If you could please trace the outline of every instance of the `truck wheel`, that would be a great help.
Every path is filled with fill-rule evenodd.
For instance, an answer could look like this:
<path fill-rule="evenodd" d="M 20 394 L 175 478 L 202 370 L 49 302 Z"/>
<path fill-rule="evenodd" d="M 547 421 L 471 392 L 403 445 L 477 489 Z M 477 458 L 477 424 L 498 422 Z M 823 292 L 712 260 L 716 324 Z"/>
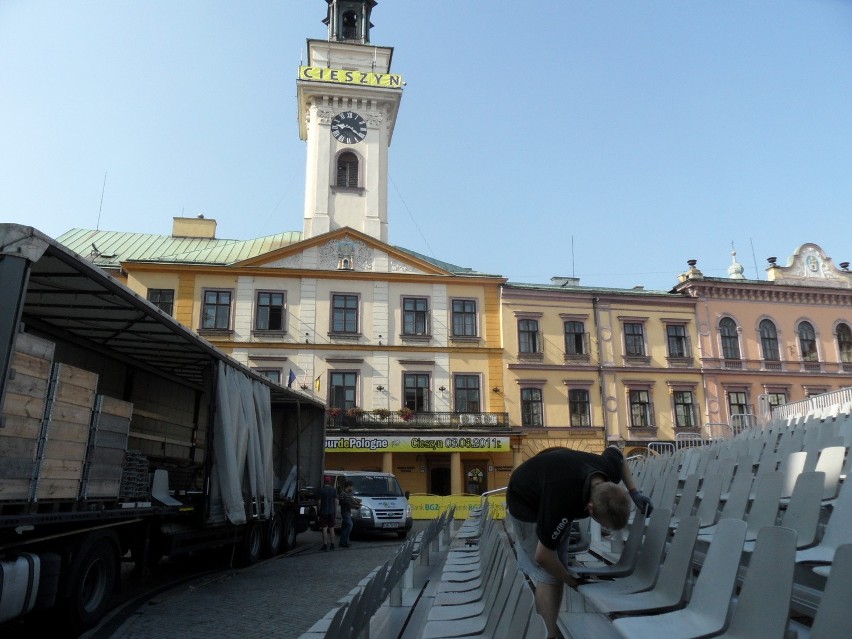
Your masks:
<path fill-rule="evenodd" d="M 397 535 L 399 539 L 404 539 L 408 536 L 409 530 L 405 529 L 406 530 L 399 530 L 397 531 Z"/>
<path fill-rule="evenodd" d="M 284 517 L 281 511 L 276 509 L 274 515 L 267 525 L 265 541 L 264 556 L 271 557 L 278 555 L 282 550 L 284 542 Z"/>
<path fill-rule="evenodd" d="M 264 544 L 264 528 L 259 522 L 249 522 L 246 526 L 239 554 L 240 564 L 243 566 L 248 566 L 257 562 L 261 557 Z"/>
<path fill-rule="evenodd" d="M 106 535 L 93 535 L 83 539 L 79 544 L 73 556 L 64 606 L 69 624 L 76 630 L 81 631 L 95 626 L 107 611 L 117 580 L 118 555 L 117 544 L 114 539 Z"/>
<path fill-rule="evenodd" d="M 286 512 L 283 517 L 283 550 L 285 551 L 292 550 L 296 545 L 297 531 L 295 517 L 292 512 Z"/>

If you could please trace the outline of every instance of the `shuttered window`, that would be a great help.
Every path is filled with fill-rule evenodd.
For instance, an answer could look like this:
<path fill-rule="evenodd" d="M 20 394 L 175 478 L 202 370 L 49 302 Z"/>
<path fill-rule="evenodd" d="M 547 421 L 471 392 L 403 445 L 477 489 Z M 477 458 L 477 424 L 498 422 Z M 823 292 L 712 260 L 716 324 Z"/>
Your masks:
<path fill-rule="evenodd" d="M 342 187 L 359 187 L 358 176 L 359 162 L 354 153 L 348 152 L 344 152 L 338 157 L 337 168 L 337 178 L 336 185 Z"/>

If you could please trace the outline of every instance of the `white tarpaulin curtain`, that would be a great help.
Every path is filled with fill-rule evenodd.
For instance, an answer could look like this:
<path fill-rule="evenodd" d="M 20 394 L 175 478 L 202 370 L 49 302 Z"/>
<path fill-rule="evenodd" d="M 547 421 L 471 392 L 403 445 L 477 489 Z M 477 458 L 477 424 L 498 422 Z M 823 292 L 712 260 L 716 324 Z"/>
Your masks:
<path fill-rule="evenodd" d="M 272 511 L 273 485 L 271 408 L 269 387 L 220 361 L 218 365 L 216 410 L 214 419 L 213 466 L 211 473 L 211 521 L 222 521 L 226 519 L 233 524 L 247 523 L 246 512 L 264 519 L 270 518 Z"/>

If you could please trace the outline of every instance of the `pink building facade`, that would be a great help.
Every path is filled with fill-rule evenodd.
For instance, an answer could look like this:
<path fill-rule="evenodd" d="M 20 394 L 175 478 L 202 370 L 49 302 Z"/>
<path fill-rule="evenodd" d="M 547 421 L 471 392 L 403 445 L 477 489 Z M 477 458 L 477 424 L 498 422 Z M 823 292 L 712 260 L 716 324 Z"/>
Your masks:
<path fill-rule="evenodd" d="M 802 399 L 831 390 L 852 386 L 852 274 L 846 261 L 836 266 L 817 244 L 803 244 L 782 267 L 776 258 L 768 258 L 767 280 L 750 280 L 743 277 L 743 268 L 734 260 L 727 278 L 705 278 L 692 260 L 688 271 L 680 276 L 675 290 L 695 298 L 698 342 L 706 403 L 706 424 L 747 425 L 752 418 L 761 419 L 772 406 Z"/>

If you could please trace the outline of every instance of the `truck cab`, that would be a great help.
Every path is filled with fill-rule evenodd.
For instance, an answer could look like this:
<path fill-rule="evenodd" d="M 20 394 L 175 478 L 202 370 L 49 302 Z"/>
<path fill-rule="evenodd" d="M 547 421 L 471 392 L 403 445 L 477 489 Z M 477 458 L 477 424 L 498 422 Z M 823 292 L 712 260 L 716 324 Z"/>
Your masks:
<path fill-rule="evenodd" d="M 406 538 L 413 525 L 412 511 L 407 499 L 408 495 L 403 492 L 396 477 L 391 473 L 364 471 L 324 471 L 324 474 L 332 477 L 334 486 L 338 493 L 343 491 L 346 481 L 351 480 L 353 484 L 353 495 L 361 501 L 361 508 L 352 509 L 353 532 L 395 532 L 399 538 Z M 340 526 L 342 520 L 338 503 L 336 518 L 336 527 Z"/>

